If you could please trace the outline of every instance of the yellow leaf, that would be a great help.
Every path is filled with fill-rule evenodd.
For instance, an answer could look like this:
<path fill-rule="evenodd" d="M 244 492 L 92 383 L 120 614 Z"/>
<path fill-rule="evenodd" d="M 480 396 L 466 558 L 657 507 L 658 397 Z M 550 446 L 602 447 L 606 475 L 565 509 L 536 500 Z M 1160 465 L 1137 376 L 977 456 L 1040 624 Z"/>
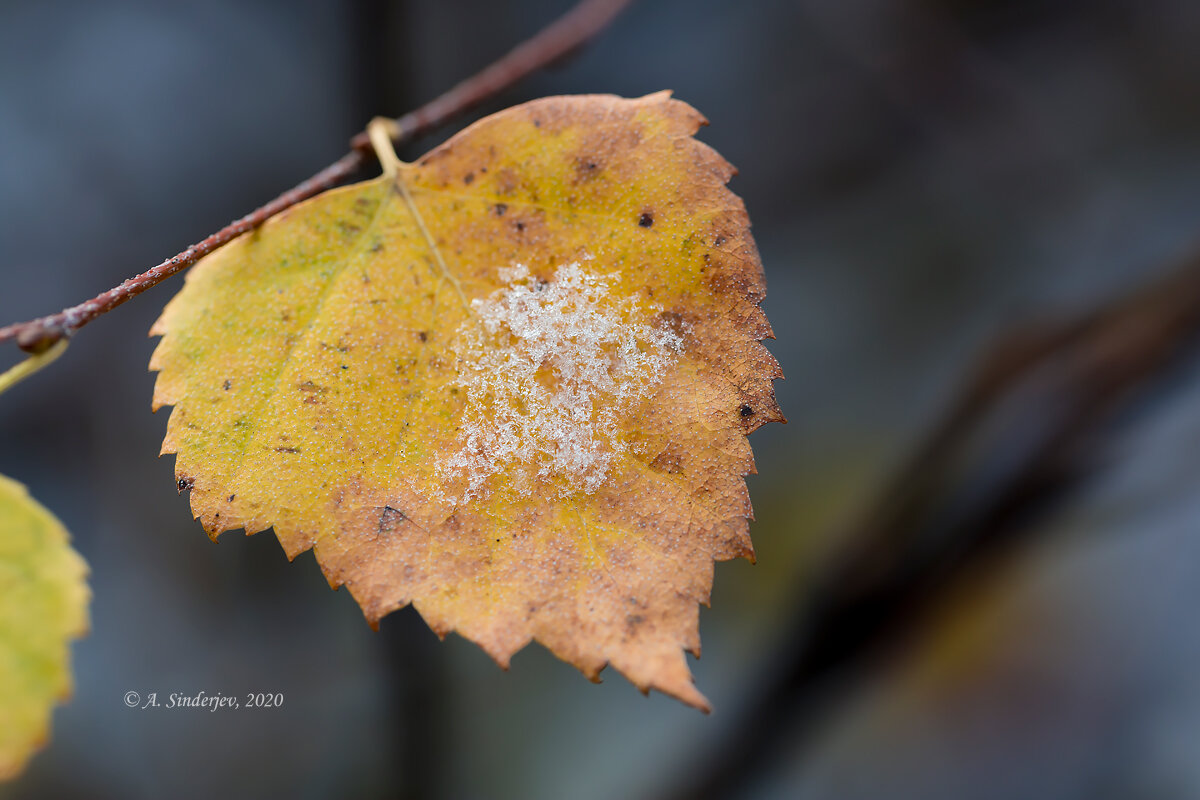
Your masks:
<path fill-rule="evenodd" d="M 80 556 L 70 547 L 68 533 L 50 513 L 32 499 L 22 485 L 0 475 L 0 781 L 18 775 L 33 752 L 47 740 L 53 703 L 70 694 L 69 641 L 88 630 L 87 607 L 90 595 L 86 583 L 87 566 Z"/>
<path fill-rule="evenodd" d="M 771 332 L 760 306 L 765 282 L 744 206 L 724 185 L 734 171 L 717 153 L 691 137 L 704 120 L 693 108 L 662 93 L 635 100 L 604 96 L 553 97 L 515 107 L 482 120 L 395 175 L 328 192 L 293 209 L 197 264 L 152 331 L 163 336 L 150 365 L 159 372 L 153 405 L 174 405 L 162 451 L 177 453 L 177 479 L 210 536 L 237 527 L 253 533 L 273 526 L 289 558 L 312 546 L 332 586 L 347 585 L 371 623 L 411 601 L 439 636 L 454 630 L 478 643 L 502 665 L 533 638 L 593 678 L 610 662 L 644 691 L 654 687 L 700 708 L 708 705 L 692 683 L 683 649 L 699 654 L 698 604 L 709 599 L 713 560 L 752 555 L 744 477 L 754 466 L 745 433 L 781 416 L 772 391 L 779 366 L 759 342 Z"/>

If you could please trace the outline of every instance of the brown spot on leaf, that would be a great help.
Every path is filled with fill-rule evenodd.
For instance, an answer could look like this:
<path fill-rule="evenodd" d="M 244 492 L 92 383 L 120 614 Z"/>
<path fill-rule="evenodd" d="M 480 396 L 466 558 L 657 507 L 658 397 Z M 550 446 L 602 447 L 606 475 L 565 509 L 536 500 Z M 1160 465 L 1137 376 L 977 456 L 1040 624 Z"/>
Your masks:
<path fill-rule="evenodd" d="M 598 160 L 593 156 L 580 156 L 575 159 L 575 169 L 574 182 L 577 183 L 591 178 L 598 174 L 601 170 L 601 166 Z"/>
<path fill-rule="evenodd" d="M 676 451 L 669 448 L 658 455 L 650 464 L 651 468 L 656 471 L 668 474 L 678 474 L 683 471 L 682 456 Z"/>
<path fill-rule="evenodd" d="M 513 167 L 504 167 L 498 174 L 496 180 L 496 190 L 499 195 L 506 196 L 515 193 L 519 185 L 521 180 L 519 175 Z"/>
<path fill-rule="evenodd" d="M 387 533 L 398 529 L 403 522 L 407 521 L 408 518 L 404 512 L 390 506 L 384 506 L 380 512 L 378 527 L 378 533 Z"/>
<path fill-rule="evenodd" d="M 660 312 L 657 317 L 657 321 L 659 326 L 667 329 L 682 339 L 687 335 L 689 326 L 684 314 L 678 311 L 672 310 Z"/>

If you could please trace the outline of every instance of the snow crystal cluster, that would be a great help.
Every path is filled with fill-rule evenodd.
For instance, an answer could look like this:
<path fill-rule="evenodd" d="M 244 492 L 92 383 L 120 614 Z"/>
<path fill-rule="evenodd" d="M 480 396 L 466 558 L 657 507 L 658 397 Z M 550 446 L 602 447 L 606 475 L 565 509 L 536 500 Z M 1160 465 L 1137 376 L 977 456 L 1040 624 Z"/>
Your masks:
<path fill-rule="evenodd" d="M 461 501 L 484 495 L 487 479 L 504 470 L 528 490 L 534 477 L 552 482 L 558 494 L 595 491 L 607 477 L 613 462 L 626 448 L 619 434 L 621 420 L 657 384 L 680 350 L 683 342 L 677 333 L 648 324 L 651 310 L 631 297 L 621 298 L 610 293 L 613 276 L 589 274 L 577 262 L 558 267 L 551 282 L 534 279 L 523 264 L 499 270 L 507 286 L 472 302 L 473 318 L 459 330 L 454 349 L 458 358 L 459 384 L 466 396 L 460 451 L 442 466 L 443 475 L 467 479 Z"/>

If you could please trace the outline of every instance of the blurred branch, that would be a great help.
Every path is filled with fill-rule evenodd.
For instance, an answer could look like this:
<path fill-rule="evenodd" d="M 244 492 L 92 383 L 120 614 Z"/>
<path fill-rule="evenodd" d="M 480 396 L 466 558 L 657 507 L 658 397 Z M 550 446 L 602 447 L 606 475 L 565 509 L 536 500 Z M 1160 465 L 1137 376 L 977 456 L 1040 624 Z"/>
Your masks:
<path fill-rule="evenodd" d="M 305 181 L 247 215 L 156 266 L 91 299 L 48 316 L 0 328 L 0 342 L 15 340 L 21 349 L 40 354 L 91 321 L 197 262 L 198 260 L 283 211 L 338 184 L 374 159 L 369 140 L 363 132 L 353 139 L 351 152 Z M 631 0 L 582 0 L 569 12 L 494 63 L 436 99 L 396 120 L 394 142 L 398 144 L 430 131 L 563 57 L 598 34 Z"/>
<path fill-rule="evenodd" d="M 986 556 L 1032 533 L 1038 520 L 1092 471 L 1097 447 L 1200 338 L 1200 254 L 1181 269 L 1081 317 L 1050 322 L 1014 332 L 985 353 L 950 411 L 847 539 L 848 547 L 827 567 L 791 624 L 783 629 L 766 678 L 740 718 L 724 728 L 708 759 L 671 798 L 726 798 L 747 790 L 755 775 L 782 755 L 794 755 L 795 738 L 817 724 L 822 706 L 836 696 L 835 680 L 851 673 L 913 626 L 938 592 Z"/>
<path fill-rule="evenodd" d="M 414 608 L 409 607 L 387 617 L 381 624 L 382 647 L 378 651 L 388 678 L 382 711 L 392 728 L 391 784 L 386 795 L 397 800 L 438 800 L 449 796 L 446 765 L 454 763 L 454 757 L 449 754 L 453 717 L 448 711 L 452 695 L 449 684 L 444 648 Z"/>

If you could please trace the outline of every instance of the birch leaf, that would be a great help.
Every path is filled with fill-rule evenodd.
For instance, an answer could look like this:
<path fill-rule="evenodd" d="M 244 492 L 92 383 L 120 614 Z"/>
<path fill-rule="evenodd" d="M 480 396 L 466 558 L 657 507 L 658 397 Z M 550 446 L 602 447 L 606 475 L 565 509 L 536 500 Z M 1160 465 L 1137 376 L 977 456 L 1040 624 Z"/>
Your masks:
<path fill-rule="evenodd" d="M 32 754 L 47 741 L 52 707 L 70 693 L 69 641 L 87 631 L 89 592 L 85 580 L 88 567 L 70 546 L 67 531 L 49 512 L 33 500 L 22 485 L 0 475 L 0 780 L 8 780 L 20 772 Z"/>
<path fill-rule="evenodd" d="M 605 96 L 552 97 L 486 117 L 395 175 L 324 193 L 276 218 L 196 265 L 151 332 L 163 336 L 150 365 L 159 372 L 153 406 L 174 405 L 162 451 L 176 454 L 177 481 L 210 536 L 243 527 L 249 534 L 272 527 L 290 558 L 312 547 L 332 586 L 346 585 L 371 623 L 411 602 L 439 636 L 454 630 L 482 646 L 501 666 L 533 638 L 595 680 L 609 662 L 644 691 L 655 688 L 703 709 L 708 705 L 693 684 L 683 650 L 699 654 L 698 603 L 708 603 L 714 561 L 752 555 L 744 475 L 755 469 L 745 434 L 781 416 L 772 391 L 779 366 L 759 342 L 771 332 L 760 306 L 765 282 L 743 204 L 724 187 L 734 169 L 692 136 L 704 120 L 693 108 L 662 93 L 634 100 Z"/>

